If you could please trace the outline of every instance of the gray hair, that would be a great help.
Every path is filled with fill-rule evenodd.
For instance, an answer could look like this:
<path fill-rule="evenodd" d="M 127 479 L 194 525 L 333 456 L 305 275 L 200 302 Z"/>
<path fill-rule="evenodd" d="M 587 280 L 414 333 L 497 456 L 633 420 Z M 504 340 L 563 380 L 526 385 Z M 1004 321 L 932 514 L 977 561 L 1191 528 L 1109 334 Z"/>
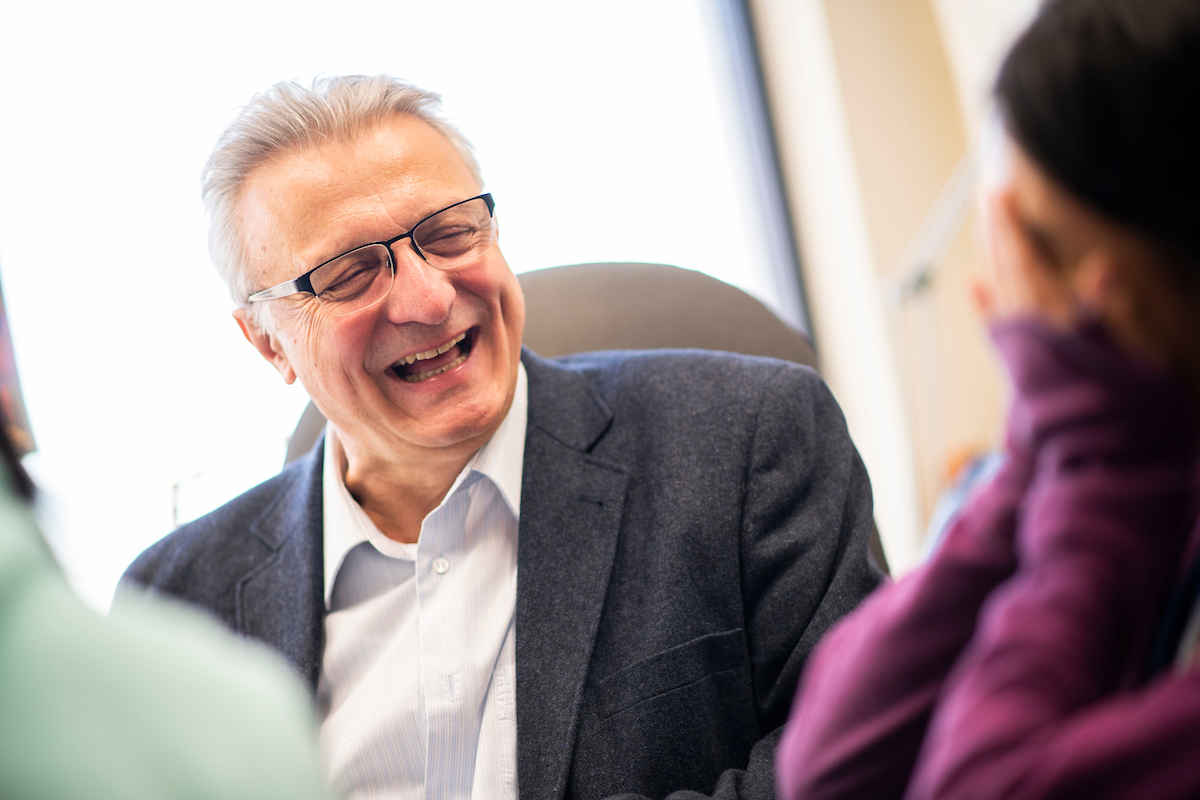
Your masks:
<path fill-rule="evenodd" d="M 253 290 L 245 268 L 248 260 L 239 220 L 239 206 L 244 185 L 254 171 L 282 153 L 305 149 L 329 140 L 346 141 L 391 117 L 405 115 L 421 119 L 443 135 L 460 154 L 474 178 L 482 186 L 481 172 L 468 140 L 442 116 L 440 96 L 387 75 L 325 77 L 314 81 L 311 90 L 293 81 L 278 83 L 252 99 L 222 133 L 201 175 L 202 197 L 210 216 L 209 251 L 237 306 L 250 309 L 251 318 L 261 326 L 260 305 L 249 305 L 247 298 Z"/>

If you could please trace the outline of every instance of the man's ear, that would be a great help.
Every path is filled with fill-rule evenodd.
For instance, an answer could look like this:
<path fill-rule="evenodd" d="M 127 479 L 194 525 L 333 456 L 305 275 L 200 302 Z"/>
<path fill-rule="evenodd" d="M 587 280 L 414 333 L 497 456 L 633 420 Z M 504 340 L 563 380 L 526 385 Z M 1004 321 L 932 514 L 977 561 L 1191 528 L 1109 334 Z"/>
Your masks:
<path fill-rule="evenodd" d="M 288 385 L 292 384 L 296 379 L 296 375 L 276 336 L 263 330 L 250 319 L 246 309 L 237 308 L 232 313 L 245 337 L 255 348 L 260 354 L 278 370 Z"/>

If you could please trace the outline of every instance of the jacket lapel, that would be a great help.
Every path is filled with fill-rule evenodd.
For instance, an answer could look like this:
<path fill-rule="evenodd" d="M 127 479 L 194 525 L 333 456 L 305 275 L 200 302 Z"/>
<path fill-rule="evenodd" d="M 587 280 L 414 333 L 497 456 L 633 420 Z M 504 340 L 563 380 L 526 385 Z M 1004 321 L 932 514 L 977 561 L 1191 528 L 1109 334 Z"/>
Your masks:
<path fill-rule="evenodd" d="M 591 456 L 589 452 L 611 423 L 611 411 L 580 376 L 525 352 L 523 357 L 529 379 L 529 419 L 525 449 L 518 554 L 518 585 L 516 607 L 516 696 L 518 731 L 518 783 L 523 798 L 560 798 L 564 794 L 576 731 L 580 702 L 612 568 L 626 488 L 625 468 Z"/>
<path fill-rule="evenodd" d="M 283 654 L 315 694 L 320 667 L 323 644 L 323 508 L 321 482 L 324 437 L 321 436 L 311 452 L 291 468 L 292 474 L 275 498 L 251 524 L 250 530 L 271 552 L 251 565 L 236 585 L 235 606 L 239 633 L 263 641 Z"/>

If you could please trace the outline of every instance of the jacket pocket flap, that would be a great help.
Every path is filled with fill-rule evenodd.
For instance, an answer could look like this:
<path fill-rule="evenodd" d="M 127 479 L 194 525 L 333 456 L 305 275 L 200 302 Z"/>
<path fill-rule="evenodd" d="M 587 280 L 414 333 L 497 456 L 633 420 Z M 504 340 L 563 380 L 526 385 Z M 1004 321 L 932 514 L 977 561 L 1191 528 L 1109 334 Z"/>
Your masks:
<path fill-rule="evenodd" d="M 698 681 L 712 674 L 746 665 L 746 648 L 744 630 L 740 628 L 706 635 L 653 655 L 620 670 L 597 683 L 597 713 L 602 718 L 606 718 L 650 698 Z"/>

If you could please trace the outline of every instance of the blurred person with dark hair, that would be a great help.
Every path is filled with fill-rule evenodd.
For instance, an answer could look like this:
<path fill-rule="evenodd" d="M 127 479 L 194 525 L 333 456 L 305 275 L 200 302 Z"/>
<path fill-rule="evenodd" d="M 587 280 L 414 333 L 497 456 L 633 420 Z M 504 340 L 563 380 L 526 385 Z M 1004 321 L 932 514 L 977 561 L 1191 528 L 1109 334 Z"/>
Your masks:
<path fill-rule="evenodd" d="M 873 797 L 942 798 L 1200 798 L 1196 748 L 1200 735 L 1199 607 L 1197 440 L 1200 380 L 1200 4 L 1193 0 L 1059 0 L 1046 4 L 1003 63 L 994 92 L 1006 132 L 993 185 L 983 198 L 991 281 L 977 293 L 1013 386 L 1004 466 L 962 513 L 929 563 L 878 593 L 832 631 L 809 663 L 777 759 L 780 792 L 786 798 Z"/>
<path fill-rule="evenodd" d="M 0 796 L 25 800 L 78 798 L 250 800 L 323 798 L 314 720 L 300 686 L 265 649 L 236 639 L 200 615 L 150 599 L 120 598 L 120 613 L 108 620 L 85 607 L 72 593 L 41 536 L 28 506 L 35 492 L 6 435 L 0 436 Z"/>

